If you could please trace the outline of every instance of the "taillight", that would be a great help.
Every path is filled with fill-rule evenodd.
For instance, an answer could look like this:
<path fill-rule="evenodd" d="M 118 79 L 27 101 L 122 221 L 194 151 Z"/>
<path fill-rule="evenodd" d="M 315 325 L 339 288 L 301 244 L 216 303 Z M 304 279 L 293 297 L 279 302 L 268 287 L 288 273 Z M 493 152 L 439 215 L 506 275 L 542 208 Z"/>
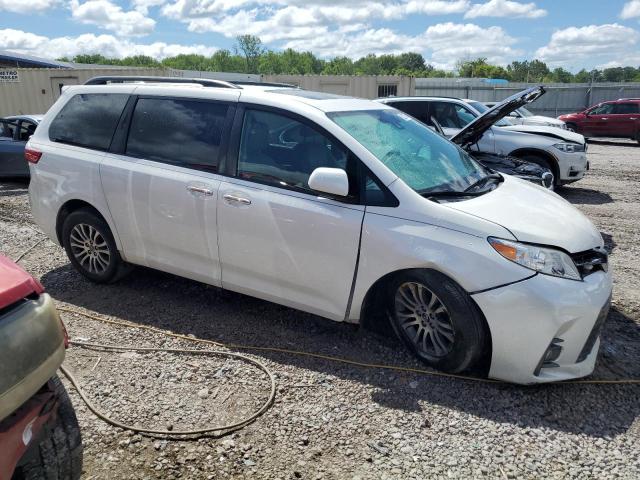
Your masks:
<path fill-rule="evenodd" d="M 37 164 L 40 159 L 42 155 L 42 152 L 29 148 L 25 148 L 24 155 L 25 160 L 30 163 Z"/>

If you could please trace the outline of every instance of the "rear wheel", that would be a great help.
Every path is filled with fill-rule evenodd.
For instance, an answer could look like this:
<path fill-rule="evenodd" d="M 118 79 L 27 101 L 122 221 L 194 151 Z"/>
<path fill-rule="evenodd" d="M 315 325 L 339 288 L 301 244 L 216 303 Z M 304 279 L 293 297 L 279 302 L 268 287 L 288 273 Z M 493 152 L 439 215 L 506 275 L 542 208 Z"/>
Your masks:
<path fill-rule="evenodd" d="M 447 372 L 456 373 L 471 369 L 478 365 L 487 348 L 489 337 L 482 315 L 470 296 L 458 285 L 446 276 L 432 270 L 415 270 L 403 273 L 389 283 L 388 302 L 392 326 L 405 345 L 421 360 L 428 365 Z"/>
<path fill-rule="evenodd" d="M 33 444 L 25 457 L 28 459 L 18 465 L 11 480 L 75 480 L 80 478 L 82 471 L 83 450 L 80 431 L 76 415 L 66 390 L 57 376 L 52 379 L 55 385 L 59 406 L 49 430 L 48 435 L 43 436 L 38 443 Z"/>
<path fill-rule="evenodd" d="M 62 241 L 68 257 L 73 266 L 85 277 L 97 283 L 107 283 L 117 280 L 130 271 L 130 267 L 121 258 L 116 246 L 112 233 L 104 220 L 89 209 L 81 209 L 71 213 L 65 220 L 62 231 Z"/>

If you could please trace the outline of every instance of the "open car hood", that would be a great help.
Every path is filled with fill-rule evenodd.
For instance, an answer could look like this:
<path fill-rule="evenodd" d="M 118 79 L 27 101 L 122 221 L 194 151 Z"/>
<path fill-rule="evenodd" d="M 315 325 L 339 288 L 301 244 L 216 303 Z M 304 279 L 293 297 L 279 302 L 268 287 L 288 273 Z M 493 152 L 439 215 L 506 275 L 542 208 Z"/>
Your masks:
<path fill-rule="evenodd" d="M 482 136 L 493 124 L 511 113 L 518 108 L 534 101 L 545 93 L 545 89 L 541 86 L 537 86 L 525 90 L 514 95 L 495 105 L 482 115 L 478 117 L 450 139 L 453 142 L 465 148 L 478 142 Z"/>

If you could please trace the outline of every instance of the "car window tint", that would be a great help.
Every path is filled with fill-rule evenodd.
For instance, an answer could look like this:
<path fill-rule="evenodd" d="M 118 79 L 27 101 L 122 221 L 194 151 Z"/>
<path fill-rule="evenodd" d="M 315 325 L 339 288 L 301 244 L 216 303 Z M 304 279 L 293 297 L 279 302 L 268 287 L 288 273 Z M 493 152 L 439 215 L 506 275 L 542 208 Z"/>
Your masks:
<path fill-rule="evenodd" d="M 131 156 L 209 171 L 217 172 L 219 148 L 228 108 L 226 104 L 195 100 L 152 98 L 143 98 L 138 100 L 133 115 L 125 153 Z"/>
<path fill-rule="evenodd" d="M 589 114 L 594 115 L 604 114 L 608 114 L 612 113 L 613 109 L 613 104 L 603 104 L 596 107 L 589 111 Z"/>
<path fill-rule="evenodd" d="M 5 139 L 12 139 L 13 137 L 13 131 L 10 125 L 6 122 L 0 122 L 0 137 L 1 137 Z"/>
<path fill-rule="evenodd" d="M 247 110 L 244 117 L 239 154 L 238 174 L 240 178 L 297 190 L 309 191 L 308 178 L 317 167 L 329 167 L 347 170 L 348 153 L 333 141 L 309 126 L 285 116 L 271 112 L 252 110 Z"/>
<path fill-rule="evenodd" d="M 475 117 L 469 110 L 462 106 L 451 102 L 433 102 L 431 105 L 431 113 L 443 128 L 454 128 L 458 129 L 462 128 L 475 119 Z"/>
<path fill-rule="evenodd" d="M 101 150 L 107 150 L 110 144 L 119 119 L 128 99 L 128 94 L 78 94 L 71 98 L 52 122 L 49 131 L 49 136 L 52 141 Z"/>
<path fill-rule="evenodd" d="M 408 114 L 422 122 L 428 125 L 433 125 L 431 121 L 427 114 L 428 109 L 427 108 L 428 105 L 424 102 L 416 101 L 406 101 L 404 102 L 388 102 L 387 104 L 404 112 Z"/>
<path fill-rule="evenodd" d="M 20 125 L 20 141 L 28 141 L 31 136 L 32 136 L 36 129 L 36 124 L 27 120 L 23 120 Z"/>
<path fill-rule="evenodd" d="M 615 104 L 613 112 L 615 114 L 633 114 L 640 113 L 639 104 L 635 103 L 623 103 L 619 104 Z"/>

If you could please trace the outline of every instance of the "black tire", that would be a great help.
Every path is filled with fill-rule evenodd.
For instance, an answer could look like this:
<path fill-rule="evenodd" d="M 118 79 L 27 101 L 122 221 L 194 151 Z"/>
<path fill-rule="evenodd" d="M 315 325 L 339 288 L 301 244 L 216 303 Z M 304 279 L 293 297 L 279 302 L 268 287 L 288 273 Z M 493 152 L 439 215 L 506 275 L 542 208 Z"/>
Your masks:
<path fill-rule="evenodd" d="M 412 270 L 399 275 L 389 283 L 387 303 L 390 319 L 395 332 L 412 353 L 423 362 L 430 366 L 449 373 L 456 373 L 473 370 L 479 365 L 490 344 L 489 334 L 483 316 L 467 292 L 445 275 L 431 270 Z M 397 295 L 401 295 L 400 288 L 412 284 L 420 284 L 435 295 L 445 309 L 447 314 L 453 339 L 446 353 L 438 355 L 423 346 L 429 344 L 426 331 L 428 319 L 413 317 L 418 321 L 422 321 L 423 333 L 422 340 L 414 341 L 416 336 L 420 337 L 417 325 L 408 326 L 412 321 L 407 319 L 407 314 L 396 307 Z"/>
<path fill-rule="evenodd" d="M 569 122 L 566 123 L 567 130 L 577 133 L 579 133 L 578 130 L 578 128 L 576 124 Z"/>
<path fill-rule="evenodd" d="M 119 253 L 114 239 L 109 227 L 103 219 L 92 210 L 83 208 L 73 212 L 65 219 L 62 230 L 62 242 L 68 257 L 71 263 L 77 271 L 90 280 L 97 283 L 108 283 L 118 280 L 130 272 L 131 266 L 123 261 Z M 77 243 L 76 228 L 85 229 L 94 229 L 99 235 L 101 262 L 90 258 L 83 263 L 78 258 L 83 254 L 78 252 Z M 87 257 L 81 257 L 82 261 Z M 109 253 L 103 255 L 105 251 Z"/>
<path fill-rule="evenodd" d="M 59 400 L 58 410 L 53 421 L 49 426 L 48 434 L 42 436 L 37 443 L 33 443 L 25 456 L 26 460 L 18 465 L 11 480 L 78 480 L 82 474 L 83 450 L 80 429 L 75 412 L 65 388 L 59 378 L 56 376 L 51 379 L 54 383 Z"/>

